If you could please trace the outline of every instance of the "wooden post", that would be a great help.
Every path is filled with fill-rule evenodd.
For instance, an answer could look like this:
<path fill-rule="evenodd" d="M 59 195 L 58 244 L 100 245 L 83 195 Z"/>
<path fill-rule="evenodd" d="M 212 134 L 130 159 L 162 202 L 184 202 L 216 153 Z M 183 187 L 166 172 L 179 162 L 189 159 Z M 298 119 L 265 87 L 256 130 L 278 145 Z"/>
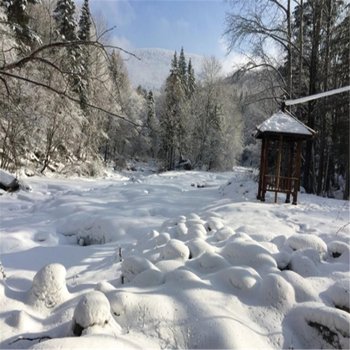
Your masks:
<path fill-rule="evenodd" d="M 264 174 L 264 170 L 263 167 L 264 163 L 265 149 L 266 143 L 265 138 L 262 138 L 261 155 L 260 160 L 259 179 L 259 183 L 257 199 L 260 200 L 262 199 L 262 187 Z"/>
<path fill-rule="evenodd" d="M 280 135 L 279 140 L 279 144 L 277 162 L 276 166 L 275 179 L 275 203 L 277 202 L 277 198 L 280 182 L 281 161 L 282 157 L 282 151 L 283 137 L 284 136 Z"/>
<path fill-rule="evenodd" d="M 265 143 L 263 159 L 262 170 L 262 190 L 261 201 L 265 202 L 266 184 L 266 171 L 268 159 L 268 153 L 269 143 L 269 139 L 266 139 Z"/>
<path fill-rule="evenodd" d="M 288 172 L 287 177 L 289 178 L 288 181 L 288 190 L 285 203 L 290 203 L 290 197 L 292 190 L 292 186 L 293 180 L 291 179 L 293 176 L 293 171 L 294 153 L 294 141 L 290 141 L 289 153 L 288 158 L 289 156 L 288 163 Z"/>
<path fill-rule="evenodd" d="M 294 182 L 293 199 L 293 205 L 297 205 L 297 197 L 299 188 L 300 180 L 301 159 L 302 140 L 298 140 L 297 145 L 296 155 L 295 168 L 295 177 L 298 179 Z"/>

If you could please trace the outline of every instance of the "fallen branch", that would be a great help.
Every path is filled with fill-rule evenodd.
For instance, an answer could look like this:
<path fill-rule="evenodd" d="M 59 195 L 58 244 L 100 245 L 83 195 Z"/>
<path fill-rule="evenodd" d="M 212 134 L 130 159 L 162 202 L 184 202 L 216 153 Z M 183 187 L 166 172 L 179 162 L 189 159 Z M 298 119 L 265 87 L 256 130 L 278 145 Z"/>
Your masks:
<path fill-rule="evenodd" d="M 344 228 L 349 225 L 350 225 L 349 221 L 348 223 L 347 223 L 342 226 L 337 230 L 336 235 Z"/>
<path fill-rule="evenodd" d="M 20 337 L 9 343 L 7 344 L 9 345 L 13 344 L 19 341 L 34 341 L 39 340 L 39 343 L 44 340 L 46 340 L 53 339 L 49 336 L 43 336 L 39 337 L 33 337 L 35 338 Z"/>

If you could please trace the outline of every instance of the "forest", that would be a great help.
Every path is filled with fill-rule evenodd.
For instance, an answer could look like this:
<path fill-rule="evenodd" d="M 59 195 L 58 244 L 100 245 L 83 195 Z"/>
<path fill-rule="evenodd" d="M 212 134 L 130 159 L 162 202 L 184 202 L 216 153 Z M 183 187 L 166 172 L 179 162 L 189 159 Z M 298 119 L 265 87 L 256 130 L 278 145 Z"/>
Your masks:
<path fill-rule="evenodd" d="M 88 0 L 84 0 L 80 9 L 72 0 L 2 0 L 0 7 L 0 105 L 0 167 L 13 172 L 23 171 L 28 175 L 50 171 L 64 174 L 97 175 L 106 164 L 122 169 L 130 159 L 155 160 L 160 170 L 172 170 L 184 163 L 193 168 L 204 170 L 228 170 L 237 164 L 258 166 L 259 146 L 252 135 L 256 126 L 279 108 L 283 99 L 294 99 L 349 85 L 350 49 L 349 30 L 350 8 L 348 2 L 337 0 L 264 0 L 230 1 L 231 6 L 226 18 L 224 35 L 230 50 L 240 48 L 249 59 L 248 63 L 224 78 L 218 59 L 214 57 L 205 58 L 201 72 L 195 71 L 183 48 L 176 48 L 169 73 L 161 91 L 147 91 L 140 86 L 136 90 L 131 86 L 124 60 L 133 53 L 110 44 L 109 35 L 111 28 L 91 15 Z M 319 133 L 315 139 L 306 143 L 303 151 L 302 184 L 306 192 L 332 197 L 334 189 L 342 189 L 345 199 L 349 198 L 349 93 L 345 93 L 290 107 L 290 112 Z M 278 60 L 271 53 L 270 47 L 278 48 Z"/>

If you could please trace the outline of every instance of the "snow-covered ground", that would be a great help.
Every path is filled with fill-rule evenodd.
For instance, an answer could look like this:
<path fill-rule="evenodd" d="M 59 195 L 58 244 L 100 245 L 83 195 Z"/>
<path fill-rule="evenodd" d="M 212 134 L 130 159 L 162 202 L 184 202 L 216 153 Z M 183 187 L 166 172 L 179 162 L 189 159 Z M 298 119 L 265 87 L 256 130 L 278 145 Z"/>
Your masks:
<path fill-rule="evenodd" d="M 349 202 L 299 194 L 299 205 L 284 204 L 282 196 L 277 204 L 273 204 L 271 194 L 265 204 L 256 200 L 257 185 L 254 181 L 254 175 L 249 169 L 235 168 L 233 172 L 222 173 L 188 172 L 172 172 L 160 174 L 141 172 L 113 174 L 103 179 L 62 179 L 35 177 L 26 179 L 32 190 L 0 195 L 1 223 L 1 257 L 3 278 L 0 282 L 0 348 L 6 348 L 129 348 L 276 348 L 349 348 L 349 280 Z"/>

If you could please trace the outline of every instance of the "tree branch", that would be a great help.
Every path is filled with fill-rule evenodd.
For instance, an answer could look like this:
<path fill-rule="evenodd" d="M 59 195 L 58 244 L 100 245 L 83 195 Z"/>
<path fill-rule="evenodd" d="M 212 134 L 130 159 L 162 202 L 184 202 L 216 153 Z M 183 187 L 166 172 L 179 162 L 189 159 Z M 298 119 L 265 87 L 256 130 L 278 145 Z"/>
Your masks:
<path fill-rule="evenodd" d="M 3 77 L 0 77 L 0 79 L 4 84 L 7 92 L 8 98 L 10 95 L 10 91 L 8 85 L 6 81 Z"/>
<path fill-rule="evenodd" d="M 39 340 L 39 344 L 42 340 L 46 340 L 53 339 L 49 336 L 42 336 L 38 337 L 31 338 L 27 337 L 20 337 L 14 340 L 7 345 L 9 345 L 13 344 L 19 341 L 32 341 Z"/>
<path fill-rule="evenodd" d="M 229 50 L 231 51 L 235 45 L 239 40 L 243 41 L 247 37 L 257 35 L 262 35 L 270 38 L 278 43 L 287 51 L 289 49 L 288 45 L 290 45 L 297 51 L 295 52 L 300 52 L 299 47 L 292 42 L 288 42 L 287 32 L 281 28 L 269 28 L 264 25 L 261 20 L 257 15 L 246 17 L 239 15 L 228 15 L 226 21 L 228 24 L 228 29 L 223 33 L 231 38 L 230 43 Z M 307 65 L 310 64 L 304 56 L 304 60 Z"/>
<path fill-rule="evenodd" d="M 128 51 L 116 46 L 110 45 L 104 45 L 97 41 L 85 41 L 77 40 L 79 41 L 61 42 L 56 42 L 43 45 L 36 49 L 26 56 L 16 61 L 3 66 L 0 70 L 9 70 L 22 67 L 24 65 L 29 62 L 40 53 L 47 50 L 58 48 L 62 48 L 78 46 L 93 46 L 98 48 L 105 52 L 107 48 L 113 48 L 119 50 L 132 56 L 139 60 L 141 59 L 134 54 Z"/>
<path fill-rule="evenodd" d="M 271 2 L 275 4 L 275 5 L 281 9 L 286 13 L 288 12 L 287 8 L 280 3 L 279 1 L 275 0 L 270 0 Z"/>
<path fill-rule="evenodd" d="M 26 78 L 21 76 L 0 70 L 0 74 L 16 79 L 21 80 L 34 85 L 42 87 L 68 99 L 76 103 L 81 104 L 81 103 L 80 99 L 75 98 L 67 94 L 66 92 L 58 90 L 46 84 Z M 127 119 L 127 118 L 105 109 L 94 105 L 89 103 L 84 103 L 85 106 L 102 112 L 115 117 L 124 121 L 132 125 L 137 128 L 143 126 L 141 125 L 136 123 Z"/>

